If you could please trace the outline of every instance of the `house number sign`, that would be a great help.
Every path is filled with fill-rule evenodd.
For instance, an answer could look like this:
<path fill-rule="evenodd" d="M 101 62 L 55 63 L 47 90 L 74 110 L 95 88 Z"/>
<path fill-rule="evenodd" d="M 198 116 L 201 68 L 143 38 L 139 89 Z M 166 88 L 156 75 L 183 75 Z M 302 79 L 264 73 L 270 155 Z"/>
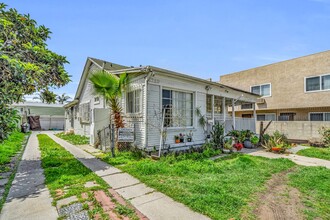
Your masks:
<path fill-rule="evenodd" d="M 134 128 L 118 128 L 118 142 L 134 142 Z"/>

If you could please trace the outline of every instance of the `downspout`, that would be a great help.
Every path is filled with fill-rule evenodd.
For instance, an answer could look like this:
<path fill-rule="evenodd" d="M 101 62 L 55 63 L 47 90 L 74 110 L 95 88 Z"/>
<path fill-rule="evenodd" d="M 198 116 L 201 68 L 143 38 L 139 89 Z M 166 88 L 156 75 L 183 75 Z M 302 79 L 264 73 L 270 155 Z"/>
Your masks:
<path fill-rule="evenodd" d="M 154 77 L 154 73 L 152 69 L 149 69 L 149 67 L 147 67 L 148 72 L 149 72 L 145 79 L 145 88 L 144 95 L 145 93 L 144 104 L 144 113 L 145 121 L 144 119 L 145 127 L 144 138 L 145 144 L 144 142 L 145 148 L 147 148 L 148 144 L 148 134 L 147 136 L 148 128 L 148 104 L 147 100 L 148 94 L 148 82 L 153 75 Z"/>

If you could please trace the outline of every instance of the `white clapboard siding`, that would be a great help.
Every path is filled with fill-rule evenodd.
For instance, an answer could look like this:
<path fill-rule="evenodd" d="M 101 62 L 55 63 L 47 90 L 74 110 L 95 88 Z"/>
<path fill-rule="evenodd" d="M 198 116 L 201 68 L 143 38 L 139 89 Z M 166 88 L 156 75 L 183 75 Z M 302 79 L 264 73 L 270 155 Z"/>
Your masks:
<path fill-rule="evenodd" d="M 148 117 L 147 134 L 148 146 L 154 146 L 158 145 L 159 147 L 160 135 L 159 129 L 160 127 L 160 123 L 158 119 L 161 111 L 161 107 L 160 86 L 158 85 L 149 84 L 148 87 L 147 99 L 148 103 L 148 112 L 147 110 Z"/>

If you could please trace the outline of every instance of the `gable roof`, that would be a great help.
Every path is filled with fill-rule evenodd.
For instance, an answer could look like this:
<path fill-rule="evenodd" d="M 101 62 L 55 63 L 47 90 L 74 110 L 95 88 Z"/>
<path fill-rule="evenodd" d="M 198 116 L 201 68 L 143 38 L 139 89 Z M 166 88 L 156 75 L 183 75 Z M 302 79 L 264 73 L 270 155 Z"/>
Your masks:
<path fill-rule="evenodd" d="M 83 88 L 88 77 L 90 67 L 93 64 L 100 68 L 105 70 L 114 74 L 118 74 L 126 72 L 127 73 L 146 73 L 150 72 L 154 70 L 160 72 L 170 75 L 179 77 L 212 85 L 218 86 L 222 88 L 238 91 L 258 97 L 260 96 L 250 92 L 235 88 L 222 84 L 218 82 L 214 82 L 189 75 L 153 66 L 149 66 L 131 67 L 121 65 L 106 61 L 94 58 L 88 57 L 84 67 L 83 71 L 75 96 L 74 101 L 70 102 L 63 107 L 68 108 L 78 103 L 79 98 L 83 90 Z"/>

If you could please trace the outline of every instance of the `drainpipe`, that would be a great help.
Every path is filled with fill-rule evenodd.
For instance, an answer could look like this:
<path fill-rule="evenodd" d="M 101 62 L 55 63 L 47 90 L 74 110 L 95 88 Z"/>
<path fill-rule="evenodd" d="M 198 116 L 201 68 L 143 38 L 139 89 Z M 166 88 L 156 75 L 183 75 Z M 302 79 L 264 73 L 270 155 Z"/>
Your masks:
<path fill-rule="evenodd" d="M 144 102 L 144 113 L 145 121 L 144 119 L 145 126 L 144 139 L 144 143 L 146 149 L 148 145 L 148 135 L 147 137 L 148 129 L 148 104 L 147 100 L 148 94 L 148 82 L 151 77 L 155 75 L 154 74 L 153 70 L 148 68 L 149 74 L 146 76 L 145 81 L 145 88 L 144 95 L 145 93 Z"/>

